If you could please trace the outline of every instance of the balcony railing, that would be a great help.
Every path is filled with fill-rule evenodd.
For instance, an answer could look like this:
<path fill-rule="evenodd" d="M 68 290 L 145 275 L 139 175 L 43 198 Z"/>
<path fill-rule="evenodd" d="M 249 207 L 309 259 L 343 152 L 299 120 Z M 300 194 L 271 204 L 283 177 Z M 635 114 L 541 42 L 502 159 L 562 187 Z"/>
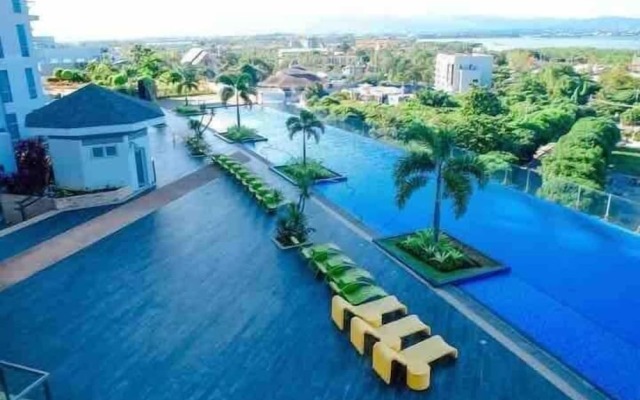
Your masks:
<path fill-rule="evenodd" d="M 48 380 L 49 374 L 43 371 L 4 361 L 0 361 L 0 398 L 8 400 L 36 400 L 40 399 L 47 400 L 52 400 L 51 393 Z"/>

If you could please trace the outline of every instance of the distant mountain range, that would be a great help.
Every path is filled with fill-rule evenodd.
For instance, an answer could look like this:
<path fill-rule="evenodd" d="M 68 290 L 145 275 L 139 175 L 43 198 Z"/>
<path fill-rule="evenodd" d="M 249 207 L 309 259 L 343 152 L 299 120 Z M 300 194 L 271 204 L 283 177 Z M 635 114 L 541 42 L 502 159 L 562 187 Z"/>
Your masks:
<path fill-rule="evenodd" d="M 634 33 L 640 35 L 640 18 L 612 17 L 603 17 L 588 19 L 562 19 L 544 18 L 516 19 L 472 16 L 466 17 L 417 17 L 409 18 L 364 16 L 360 17 L 329 18 L 317 20 L 307 24 L 305 31 L 310 34 L 349 33 L 360 34 L 402 34 L 444 36 L 455 35 L 453 36 L 476 35 L 486 36 L 495 35 L 556 34 L 563 34 L 576 35 L 597 33 L 625 34 Z"/>

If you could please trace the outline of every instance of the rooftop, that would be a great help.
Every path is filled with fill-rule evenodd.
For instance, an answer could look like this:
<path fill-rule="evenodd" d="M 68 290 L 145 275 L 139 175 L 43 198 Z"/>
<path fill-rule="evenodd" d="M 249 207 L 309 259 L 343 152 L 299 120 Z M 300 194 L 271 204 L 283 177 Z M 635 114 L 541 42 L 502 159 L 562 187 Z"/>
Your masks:
<path fill-rule="evenodd" d="M 165 117 L 163 111 L 155 104 L 113 91 L 94 84 L 89 84 L 68 95 L 28 114 L 26 118 L 26 125 L 31 128 L 58 129 L 70 129 L 134 124 Z"/>

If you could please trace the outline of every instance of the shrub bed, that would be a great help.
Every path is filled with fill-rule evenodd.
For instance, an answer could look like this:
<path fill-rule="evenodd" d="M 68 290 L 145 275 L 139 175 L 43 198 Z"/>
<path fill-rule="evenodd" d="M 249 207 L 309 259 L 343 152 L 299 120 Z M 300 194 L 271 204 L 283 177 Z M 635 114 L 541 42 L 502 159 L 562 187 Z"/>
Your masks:
<path fill-rule="evenodd" d="M 258 142 L 267 141 L 268 139 L 258 134 L 256 129 L 240 126 L 233 126 L 228 128 L 227 132 L 221 133 L 220 132 L 216 133 L 219 136 L 224 140 L 230 143 L 251 143 Z"/>
<path fill-rule="evenodd" d="M 204 113 L 204 111 L 201 107 L 180 105 L 173 110 L 178 114 L 184 116 L 193 116 L 200 115 Z"/>
<path fill-rule="evenodd" d="M 508 269 L 476 250 L 466 245 L 447 234 L 441 233 L 441 237 L 438 243 L 433 241 L 433 231 L 423 231 L 404 235 L 381 239 L 374 241 L 386 252 L 431 283 L 436 286 L 473 279 L 482 276 L 491 275 Z"/>
<path fill-rule="evenodd" d="M 208 144 L 203 137 L 196 135 L 192 135 L 185 140 L 185 144 L 191 155 L 197 157 L 206 156 L 209 152 L 210 148 Z"/>
<path fill-rule="evenodd" d="M 313 178 L 314 183 L 333 182 L 345 181 L 347 178 L 323 166 L 320 162 L 313 160 L 307 160 L 306 166 L 299 160 L 295 160 L 289 164 L 273 167 L 273 169 L 289 181 L 295 184 L 297 181 L 299 176 L 305 174 L 305 170 L 309 172 Z"/>

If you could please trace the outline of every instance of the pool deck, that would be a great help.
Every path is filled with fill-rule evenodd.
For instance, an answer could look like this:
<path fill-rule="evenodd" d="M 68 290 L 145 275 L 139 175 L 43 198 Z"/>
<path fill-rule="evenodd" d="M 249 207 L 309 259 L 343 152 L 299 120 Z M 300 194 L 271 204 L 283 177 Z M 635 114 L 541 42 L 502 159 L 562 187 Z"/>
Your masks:
<path fill-rule="evenodd" d="M 314 280 L 297 255 L 278 251 L 269 240 L 274 221 L 226 178 L 205 185 L 180 199 L 166 195 L 154 202 L 157 213 L 145 212 L 102 240 L 92 236 L 91 246 L 75 253 L 52 267 L 0 293 L 0 319 L 8 322 L 0 337 L 0 345 L 6 358 L 51 371 L 54 394 L 67 399 L 186 398 L 245 399 L 269 393 L 269 398 L 298 399 L 300 393 L 310 393 L 310 399 L 415 398 L 426 396 L 381 384 L 371 370 L 368 359 L 357 356 L 346 336 L 337 331 L 329 319 L 329 293 L 324 285 Z M 568 398 L 563 392 L 430 289 L 383 255 L 372 243 L 347 224 L 339 223 L 334 213 L 318 202 L 310 203 L 309 210 L 317 241 L 334 240 L 353 257 L 375 273 L 379 281 L 462 352 L 458 362 L 434 368 L 434 381 L 428 395 L 437 398 L 459 399 L 482 398 Z"/>
<path fill-rule="evenodd" d="M 70 256 L 164 206 L 212 180 L 218 176 L 218 171 L 210 167 L 205 167 L 191 174 L 122 206 L 66 231 L 27 250 L 0 262 L 0 288 L 6 287 L 16 283 Z"/>
<path fill-rule="evenodd" d="M 316 281 L 295 252 L 280 252 L 270 240 L 275 222 L 227 177 L 216 179 L 215 168 L 208 168 L 207 178 L 198 183 L 183 183 L 133 207 L 134 202 L 90 221 L 89 226 L 70 236 L 78 242 L 56 256 L 48 250 L 69 244 L 67 240 L 43 242 L 39 273 L 0 291 L 0 347 L 3 358 L 51 372 L 54 397 L 70 400 L 181 399 L 251 399 L 259 396 L 274 399 L 486 399 L 602 399 L 607 398 L 578 377 L 549 366 L 544 354 L 483 313 L 454 291 L 434 289 L 386 256 L 374 245 L 366 228 L 345 218 L 331 205 L 315 199 L 307 205 L 315 242 L 333 241 L 376 276 L 380 283 L 461 352 L 457 362 L 433 367 L 432 387 L 424 394 L 384 385 L 371 370 L 370 359 L 357 356 L 347 337 L 334 327 L 329 317 L 330 294 L 325 285 Z M 260 160 L 247 153 L 251 158 L 247 166 L 292 197 L 296 190 L 275 174 Z M 227 153 L 238 151 L 238 147 L 215 142 L 215 150 Z"/>

